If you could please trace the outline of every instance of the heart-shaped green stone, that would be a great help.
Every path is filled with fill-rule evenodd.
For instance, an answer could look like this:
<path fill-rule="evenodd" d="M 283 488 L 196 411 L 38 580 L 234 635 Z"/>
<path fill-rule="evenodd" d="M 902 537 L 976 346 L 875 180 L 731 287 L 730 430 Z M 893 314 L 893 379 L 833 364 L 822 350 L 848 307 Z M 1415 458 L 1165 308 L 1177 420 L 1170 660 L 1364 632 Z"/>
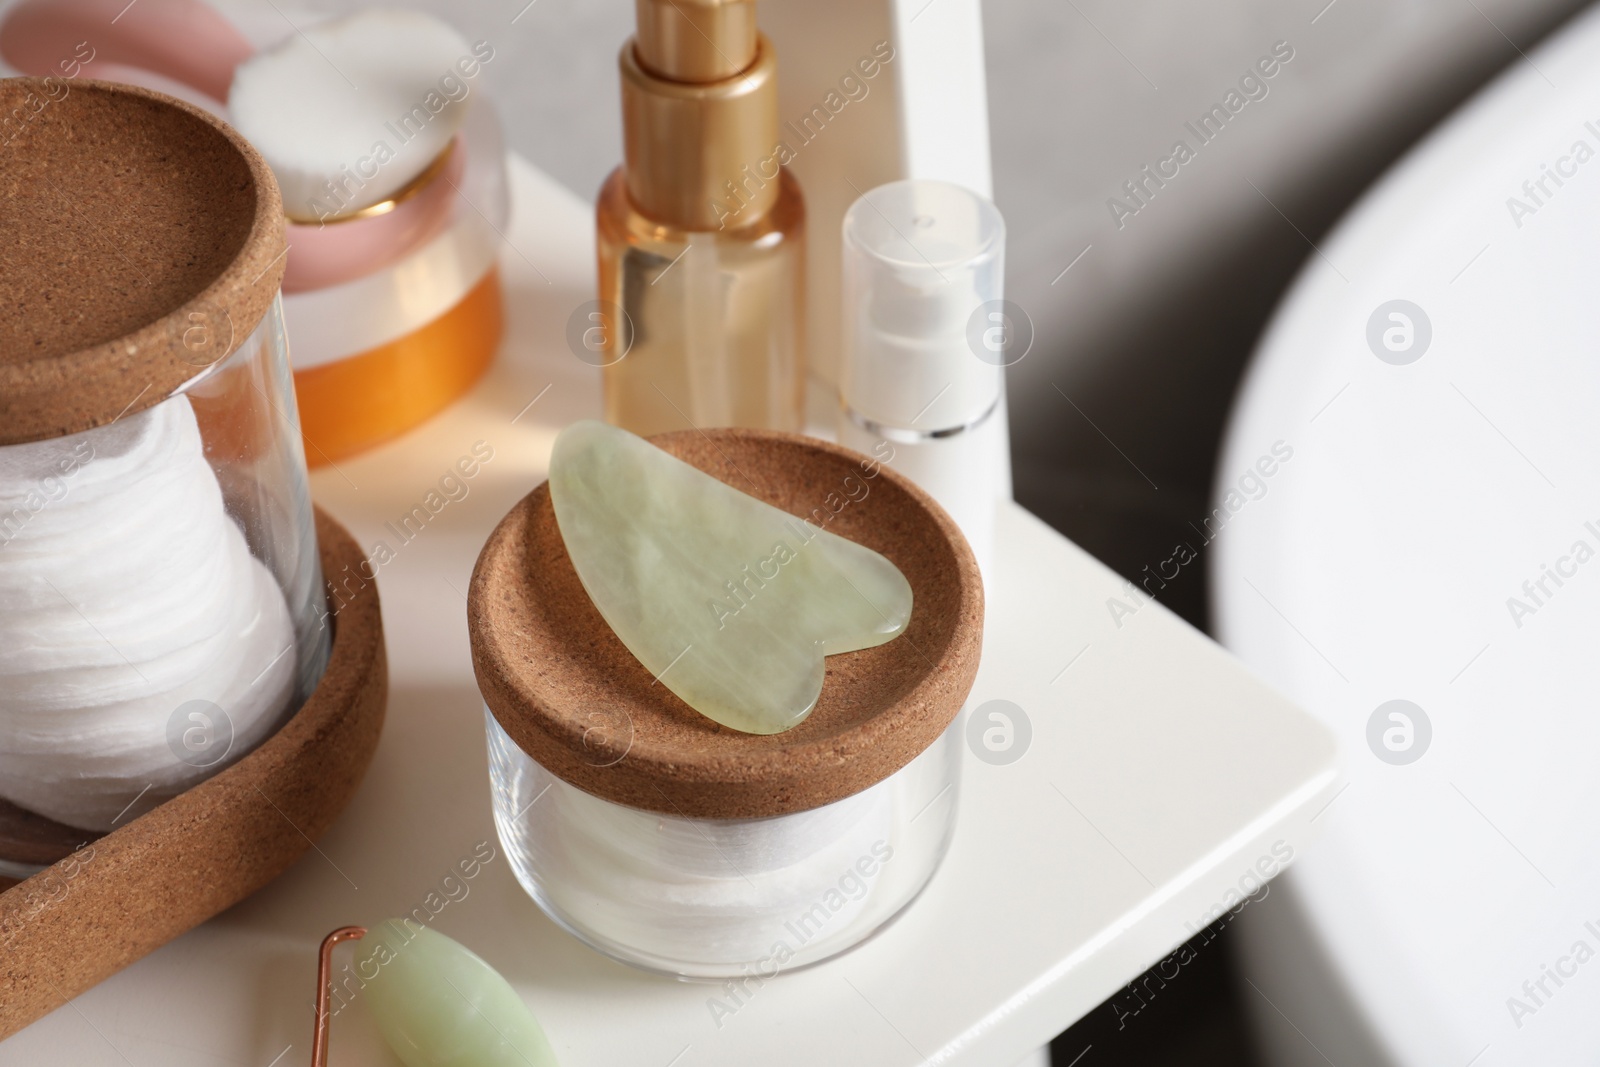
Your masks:
<path fill-rule="evenodd" d="M 880 645 L 904 632 L 912 611 L 912 590 L 902 572 L 884 556 L 743 493 L 626 431 L 596 421 L 582 421 L 565 428 L 555 443 L 550 468 L 549 491 L 562 538 L 581 582 L 605 621 L 655 679 L 709 719 L 738 730 L 767 735 L 790 729 L 813 711 L 824 681 L 824 656 Z M 830 517 L 846 506 L 858 506 L 870 492 L 868 473 L 844 475 L 839 486 L 814 503 L 819 513 Z"/>

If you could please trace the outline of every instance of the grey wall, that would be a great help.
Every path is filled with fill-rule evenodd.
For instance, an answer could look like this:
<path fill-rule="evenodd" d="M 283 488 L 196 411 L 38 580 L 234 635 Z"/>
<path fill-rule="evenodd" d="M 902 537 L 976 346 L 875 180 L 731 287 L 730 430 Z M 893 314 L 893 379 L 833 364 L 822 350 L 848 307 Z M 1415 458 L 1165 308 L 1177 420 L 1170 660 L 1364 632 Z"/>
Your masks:
<path fill-rule="evenodd" d="M 986 13 L 997 200 L 1012 222 L 1007 293 L 1031 313 L 1038 331 L 1037 349 L 1012 371 L 1011 390 L 1019 499 L 1127 573 L 1166 555 L 1189 521 L 1204 514 L 1215 448 L 1242 365 L 1270 311 L 1312 246 L 1368 183 L 1455 104 L 1584 4 L 1569 0 L 1219 0 L 1078 0 L 1033 4 L 993 0 Z M 1198 142 L 1183 126 L 1217 103 L 1250 65 L 1281 39 L 1296 54 L 1194 159 L 1119 229 L 1105 204 L 1141 167 L 1169 154 L 1175 138 Z M 1197 587 L 1174 604 L 1199 621 Z M 1093 246 L 1070 272 L 1052 283 L 1077 254 Z"/>

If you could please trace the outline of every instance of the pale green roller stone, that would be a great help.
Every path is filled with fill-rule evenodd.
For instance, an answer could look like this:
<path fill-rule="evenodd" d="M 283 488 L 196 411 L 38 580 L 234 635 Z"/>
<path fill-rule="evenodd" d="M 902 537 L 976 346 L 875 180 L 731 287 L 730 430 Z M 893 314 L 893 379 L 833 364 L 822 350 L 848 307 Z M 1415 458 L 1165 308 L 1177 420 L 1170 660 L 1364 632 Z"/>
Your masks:
<path fill-rule="evenodd" d="M 550 469 L 550 493 L 562 538 L 586 592 L 621 641 L 656 679 L 694 709 L 720 724 L 749 733 L 774 734 L 794 727 L 812 711 L 821 695 L 825 656 L 880 645 L 904 633 L 912 611 L 912 588 L 898 568 L 881 554 L 790 515 L 688 465 L 631 433 L 596 421 L 582 421 L 565 428 L 555 442 Z M 866 507 L 874 482 L 864 471 L 843 475 L 806 508 L 822 524 L 849 507 Z"/>
<path fill-rule="evenodd" d="M 356 970 L 365 983 L 362 991 L 382 1035 L 406 1067 L 557 1067 L 557 1060 L 539 1024 L 507 981 L 481 958 L 457 942 L 412 920 L 387 920 L 368 930 Z"/>

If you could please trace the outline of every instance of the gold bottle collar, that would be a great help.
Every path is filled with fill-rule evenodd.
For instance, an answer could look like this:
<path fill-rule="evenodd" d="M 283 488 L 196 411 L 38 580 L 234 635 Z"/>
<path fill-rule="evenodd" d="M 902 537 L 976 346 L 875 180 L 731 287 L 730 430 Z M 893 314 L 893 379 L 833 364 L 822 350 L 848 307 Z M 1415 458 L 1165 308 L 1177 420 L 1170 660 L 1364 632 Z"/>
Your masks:
<path fill-rule="evenodd" d="M 625 44 L 619 57 L 622 85 L 625 166 L 629 196 L 638 211 L 657 222 L 691 231 L 712 231 L 746 225 L 766 214 L 777 201 L 779 186 L 775 152 L 778 142 L 775 52 L 765 35 L 756 34 L 752 62 L 733 76 L 710 82 L 689 82 L 664 78 L 646 68 L 634 39 Z"/>

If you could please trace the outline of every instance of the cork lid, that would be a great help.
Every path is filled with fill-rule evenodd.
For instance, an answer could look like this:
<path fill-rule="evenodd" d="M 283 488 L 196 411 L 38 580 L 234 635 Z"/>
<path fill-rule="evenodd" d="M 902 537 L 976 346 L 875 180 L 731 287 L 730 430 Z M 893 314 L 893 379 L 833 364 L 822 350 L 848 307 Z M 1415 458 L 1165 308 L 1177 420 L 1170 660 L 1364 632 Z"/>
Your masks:
<path fill-rule="evenodd" d="M 879 647 L 827 657 L 825 681 L 817 708 L 794 729 L 775 735 L 752 735 L 730 729 L 700 715 L 655 680 L 609 628 L 581 585 L 558 530 L 546 483 L 522 500 L 496 528 L 478 559 L 469 594 L 469 625 L 476 676 L 487 705 L 510 737 L 542 766 L 581 790 L 638 809 L 703 818 L 745 818 L 790 814 L 843 799 L 889 777 L 928 747 L 956 717 L 974 682 L 981 645 L 984 594 L 975 557 L 952 520 L 924 492 L 886 466 L 876 466 L 867 495 L 834 513 L 826 529 L 882 553 L 901 569 L 913 589 L 914 608 L 906 633 Z M 740 429 L 666 433 L 649 439 L 670 454 L 793 515 L 804 516 L 849 476 L 863 477 L 861 454 L 799 435 Z"/>
<path fill-rule="evenodd" d="M 0 80 L 0 229 L 5 251 L 0 258 L 0 445 L 40 440 L 82 431 L 154 405 L 238 347 L 260 323 L 280 285 L 286 248 L 280 193 L 266 163 L 235 131 L 207 112 L 158 92 L 89 80 L 20 78 Z"/>

